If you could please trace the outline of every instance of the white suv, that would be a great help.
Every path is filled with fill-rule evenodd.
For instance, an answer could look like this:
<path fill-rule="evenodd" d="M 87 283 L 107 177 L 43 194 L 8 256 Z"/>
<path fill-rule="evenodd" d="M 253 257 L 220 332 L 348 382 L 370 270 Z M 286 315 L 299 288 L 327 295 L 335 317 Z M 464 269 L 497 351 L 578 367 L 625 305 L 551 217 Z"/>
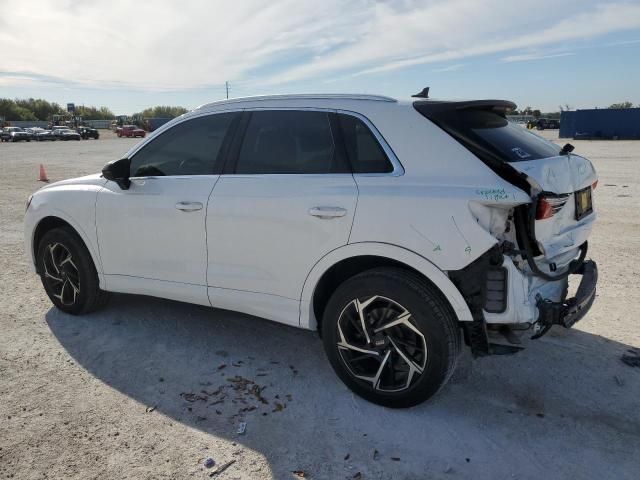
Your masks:
<path fill-rule="evenodd" d="M 511 353 L 520 349 L 515 331 L 530 328 L 537 338 L 557 323 L 569 328 L 587 312 L 595 298 L 596 263 L 585 260 L 587 240 L 595 219 L 591 195 L 598 179 L 590 161 L 559 147 L 506 120 L 504 112 L 516 106 L 509 101 L 434 101 L 420 95 L 406 101 L 371 95 L 285 95 L 228 100 L 205 105 L 170 122 L 95 175 L 63 181 L 42 188 L 30 198 L 25 219 L 26 248 L 52 302 L 65 313 L 82 314 L 104 305 L 109 291 L 142 294 L 244 312 L 321 333 L 328 358 L 339 377 L 359 396 L 389 407 L 416 405 L 436 393 L 453 373 L 463 341 L 475 355 Z M 568 277 L 573 273 L 582 277 L 575 297 L 567 298 Z"/>

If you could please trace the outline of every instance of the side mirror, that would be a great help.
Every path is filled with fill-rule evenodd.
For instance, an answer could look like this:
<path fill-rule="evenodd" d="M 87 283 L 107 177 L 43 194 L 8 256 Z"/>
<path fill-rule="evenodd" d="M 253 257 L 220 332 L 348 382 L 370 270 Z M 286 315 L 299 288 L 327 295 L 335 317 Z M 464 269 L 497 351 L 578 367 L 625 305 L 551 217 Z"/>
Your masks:
<path fill-rule="evenodd" d="M 572 144 L 568 143 L 562 147 L 560 154 L 562 155 L 566 155 L 572 152 L 575 148 Z"/>
<path fill-rule="evenodd" d="M 116 182 L 121 189 L 125 190 L 129 189 L 131 182 L 129 179 L 130 175 L 130 161 L 127 157 L 107 163 L 102 170 L 103 177 L 108 180 Z"/>

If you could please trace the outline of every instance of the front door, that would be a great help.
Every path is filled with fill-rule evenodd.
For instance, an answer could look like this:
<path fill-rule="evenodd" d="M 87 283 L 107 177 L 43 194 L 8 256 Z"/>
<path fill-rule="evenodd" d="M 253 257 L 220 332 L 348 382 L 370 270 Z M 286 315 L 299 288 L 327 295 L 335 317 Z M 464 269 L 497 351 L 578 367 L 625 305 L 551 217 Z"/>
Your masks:
<path fill-rule="evenodd" d="M 108 290 L 142 293 L 198 303 L 209 304 L 206 289 L 206 273 L 207 257 L 205 223 L 207 203 L 218 176 L 215 172 L 215 164 L 225 138 L 236 114 L 228 113 L 199 117 L 179 123 L 155 138 L 131 157 L 131 187 L 124 191 L 113 182 L 108 182 L 98 196 L 96 208 L 96 221 L 100 252 Z"/>

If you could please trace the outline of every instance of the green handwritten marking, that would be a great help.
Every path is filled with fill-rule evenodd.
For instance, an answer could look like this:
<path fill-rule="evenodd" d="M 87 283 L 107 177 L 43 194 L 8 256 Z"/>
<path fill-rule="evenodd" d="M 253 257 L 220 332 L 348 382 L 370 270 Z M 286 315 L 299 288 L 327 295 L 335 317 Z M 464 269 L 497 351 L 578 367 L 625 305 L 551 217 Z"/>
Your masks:
<path fill-rule="evenodd" d="M 441 249 L 440 245 L 436 245 L 437 246 L 433 249 L 434 253 L 436 251 L 441 251 Z"/>
<path fill-rule="evenodd" d="M 485 189 L 476 189 L 476 194 L 482 197 L 486 200 L 492 200 L 494 201 L 505 200 L 509 198 L 509 193 L 503 188 L 500 189 L 496 188 L 487 188 Z"/>

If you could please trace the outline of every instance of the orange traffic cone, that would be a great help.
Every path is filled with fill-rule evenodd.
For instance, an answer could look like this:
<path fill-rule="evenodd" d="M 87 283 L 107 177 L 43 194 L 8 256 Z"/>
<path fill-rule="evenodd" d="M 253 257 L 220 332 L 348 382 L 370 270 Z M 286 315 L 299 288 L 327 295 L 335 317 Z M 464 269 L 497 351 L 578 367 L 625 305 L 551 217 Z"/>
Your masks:
<path fill-rule="evenodd" d="M 47 177 L 43 164 L 40 164 L 39 171 L 39 176 L 38 181 L 45 182 L 49 182 L 49 180 Z"/>

